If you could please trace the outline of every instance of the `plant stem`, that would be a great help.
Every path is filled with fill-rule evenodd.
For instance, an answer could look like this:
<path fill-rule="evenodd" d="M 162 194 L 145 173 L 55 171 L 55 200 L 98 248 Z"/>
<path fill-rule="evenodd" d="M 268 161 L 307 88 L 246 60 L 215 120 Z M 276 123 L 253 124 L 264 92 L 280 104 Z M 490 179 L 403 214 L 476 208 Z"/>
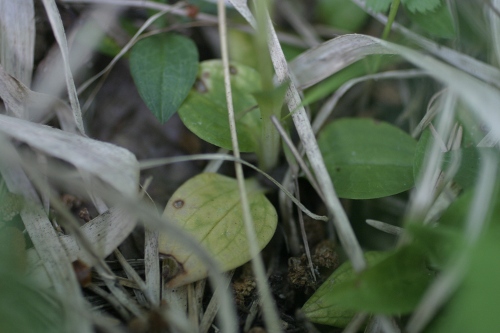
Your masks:
<path fill-rule="evenodd" d="M 400 0 L 393 0 L 390 9 L 389 15 L 382 34 L 381 39 L 386 40 L 388 39 L 390 32 L 399 8 L 400 2 Z M 379 54 L 375 60 L 373 73 L 374 73 L 378 72 L 380 65 L 381 61 L 381 57 Z"/>
<path fill-rule="evenodd" d="M 267 332 L 274 333 L 282 332 L 280 319 L 272 297 L 270 287 L 267 283 L 267 279 L 264 264 L 259 252 L 257 237 L 253 222 L 244 181 L 243 169 L 241 163 L 235 163 L 235 170 L 237 178 L 241 201 L 246 234 L 252 259 L 251 261 L 254 274 L 256 278 L 264 320 L 266 326 Z M 235 158 L 240 158 L 240 154 L 236 129 L 236 125 L 233 106 L 229 68 L 225 3 L 223 0 L 218 0 L 219 31 L 221 43 L 221 52 L 224 68 L 224 79 L 229 122 L 233 148 L 233 154 Z"/>
<path fill-rule="evenodd" d="M 391 5 L 387 23 L 386 24 L 383 31 L 382 38 L 383 40 L 387 40 L 389 36 L 391 29 L 392 25 L 395 20 L 396 15 L 400 4 L 400 0 L 393 0 Z"/>
<path fill-rule="evenodd" d="M 273 82 L 273 67 L 267 44 L 268 28 L 265 14 L 268 6 L 268 1 L 254 1 L 255 6 L 257 26 L 257 33 L 255 38 L 255 42 L 258 58 L 258 67 L 261 78 L 261 92 L 256 96 L 260 109 L 262 121 L 262 126 L 259 149 L 257 153 L 259 160 L 259 165 L 264 171 L 268 171 L 275 167 L 277 163 L 280 150 L 280 136 L 271 119 L 273 115 L 278 118 L 280 118 L 282 99 L 280 104 L 276 103 L 275 88 Z"/>

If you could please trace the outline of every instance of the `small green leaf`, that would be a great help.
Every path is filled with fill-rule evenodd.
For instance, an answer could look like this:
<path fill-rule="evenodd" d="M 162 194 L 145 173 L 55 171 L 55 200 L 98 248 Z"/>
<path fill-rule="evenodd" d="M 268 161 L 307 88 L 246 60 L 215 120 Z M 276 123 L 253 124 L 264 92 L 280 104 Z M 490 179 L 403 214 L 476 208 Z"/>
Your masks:
<path fill-rule="evenodd" d="M 332 292 L 338 284 L 354 279 L 357 275 L 349 261 L 345 262 L 332 273 L 332 274 L 309 299 L 304 305 L 302 310 L 308 319 L 315 323 L 341 327 L 345 327 L 352 319 L 356 312 L 355 310 L 347 309 L 341 305 L 334 305 L 327 302 L 324 295 Z M 369 267 L 375 265 L 379 262 L 387 257 L 389 253 L 383 252 L 366 252 L 364 255 Z"/>
<path fill-rule="evenodd" d="M 412 21 L 420 26 L 423 30 L 432 35 L 437 37 L 444 38 L 453 38 L 455 35 L 455 29 L 453 20 L 450 12 L 448 6 L 443 4 L 433 10 L 424 13 L 416 11 L 407 11 L 407 15 Z"/>
<path fill-rule="evenodd" d="M 130 70 L 140 95 L 148 107 L 161 123 L 165 123 L 177 110 L 188 94 L 195 80 L 198 69 L 198 53 L 195 44 L 188 38 L 174 34 L 163 34 L 146 38 L 140 41 L 132 48 L 130 58 Z"/>
<path fill-rule="evenodd" d="M 176 223 L 197 240 L 220 264 L 223 270 L 229 270 L 237 267 L 251 259 L 243 218 L 241 202 L 236 179 L 213 173 L 202 173 L 192 178 L 182 185 L 173 195 L 167 204 L 164 214 L 172 223 Z M 207 269 L 203 262 L 196 256 L 182 242 L 165 234 L 159 234 L 159 252 L 163 255 L 173 259 L 179 268 L 173 276 L 169 276 L 168 287 L 172 288 L 196 281 L 207 276 Z M 273 205 L 268 201 L 258 183 L 254 180 L 247 180 L 246 185 L 250 207 L 258 240 L 258 245 L 260 249 L 264 248 L 274 234 L 277 223 L 277 215 Z"/>
<path fill-rule="evenodd" d="M 367 0 L 366 2 L 367 6 L 373 10 L 375 12 L 384 12 L 388 10 L 392 2 L 392 0 Z"/>
<path fill-rule="evenodd" d="M 320 134 L 318 141 L 320 149 L 324 157 L 327 168 L 339 197 L 354 199 L 365 199 L 383 197 L 399 193 L 413 187 L 413 159 L 416 146 L 416 142 L 409 135 L 393 125 L 368 119 L 352 119 L 346 118 L 334 122 L 327 126 Z"/>
<path fill-rule="evenodd" d="M 343 276 L 333 273 L 304 305 L 303 310 L 308 318 L 312 321 L 318 323 L 337 326 L 346 323 L 347 314 L 353 314 L 360 311 L 378 314 L 397 315 L 408 313 L 415 307 L 430 281 L 431 276 L 425 267 L 425 258 L 416 247 L 406 246 L 394 252 L 380 256 L 364 271 L 355 275 L 352 270 Z"/>
<path fill-rule="evenodd" d="M 435 9 L 441 4 L 441 0 L 401 0 L 402 2 L 409 11 L 414 12 L 419 11 L 417 12 L 422 12 L 431 11 Z"/>
<path fill-rule="evenodd" d="M 179 110 L 179 115 L 185 126 L 202 139 L 217 146 L 227 149 L 232 149 L 225 93 L 222 62 L 218 60 L 201 62 L 196 84 Z M 252 94 L 260 89 L 260 78 L 257 72 L 252 68 L 237 64 L 232 64 L 230 68 L 232 88 L 233 103 L 240 150 L 244 152 L 253 152 L 257 149 L 260 136 L 261 121 L 259 108 L 253 109 L 258 104 Z"/>

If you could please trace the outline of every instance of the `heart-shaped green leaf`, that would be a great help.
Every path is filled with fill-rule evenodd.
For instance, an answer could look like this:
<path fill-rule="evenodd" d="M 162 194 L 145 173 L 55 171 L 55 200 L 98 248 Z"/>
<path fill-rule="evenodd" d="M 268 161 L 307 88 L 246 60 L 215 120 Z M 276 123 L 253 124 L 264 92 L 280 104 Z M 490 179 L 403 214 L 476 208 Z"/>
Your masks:
<path fill-rule="evenodd" d="M 409 135 L 393 125 L 368 119 L 353 119 L 345 118 L 332 123 L 321 131 L 318 141 L 320 149 L 323 154 L 327 168 L 339 197 L 354 199 L 365 199 L 383 197 L 399 193 L 413 187 L 413 161 L 416 144 L 415 140 Z"/>
<path fill-rule="evenodd" d="M 146 38 L 140 41 L 132 48 L 130 58 L 130 70 L 140 95 L 148 107 L 161 123 L 165 123 L 178 109 L 188 94 L 195 80 L 198 69 L 198 53 L 195 44 L 188 38 L 174 34 L 163 34 Z"/>
<path fill-rule="evenodd" d="M 251 259 L 248 242 L 243 220 L 243 216 L 237 181 L 232 178 L 213 173 L 202 173 L 192 178 L 182 185 L 173 195 L 165 207 L 164 216 L 171 222 L 177 224 L 197 240 L 220 263 L 220 267 L 224 270 L 229 270 L 237 267 Z M 172 275 L 168 277 L 167 287 L 172 288 L 196 281 L 207 276 L 207 269 L 204 263 L 188 248 L 181 241 L 162 233 L 159 237 L 159 253 L 174 261 L 175 268 Z M 273 235 L 277 224 L 277 215 L 273 205 L 268 201 L 258 183 L 254 180 L 246 180 L 246 186 L 250 207 L 258 240 L 258 244 L 261 249 L 267 244 Z"/>
<path fill-rule="evenodd" d="M 202 139 L 217 146 L 228 149 L 232 149 L 225 93 L 222 62 L 218 60 L 201 62 L 196 84 L 179 110 L 179 115 L 185 126 Z M 257 150 L 261 127 L 260 110 L 256 107 L 257 103 L 252 94 L 260 89 L 260 79 L 258 73 L 250 67 L 236 64 L 232 64 L 230 68 L 233 102 L 240 150 L 246 152 L 253 152 Z"/>

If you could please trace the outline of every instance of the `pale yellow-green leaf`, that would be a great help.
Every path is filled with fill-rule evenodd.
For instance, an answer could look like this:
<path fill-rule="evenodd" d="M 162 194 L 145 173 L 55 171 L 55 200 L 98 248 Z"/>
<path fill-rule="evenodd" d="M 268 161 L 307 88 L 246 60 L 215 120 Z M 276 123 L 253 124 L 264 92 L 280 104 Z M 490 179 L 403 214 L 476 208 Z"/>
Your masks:
<path fill-rule="evenodd" d="M 237 181 L 232 178 L 213 173 L 203 173 L 192 178 L 182 185 L 173 195 L 167 204 L 163 216 L 170 222 L 176 224 L 187 232 L 201 244 L 219 263 L 222 270 L 229 270 L 237 267 L 250 260 L 249 247 L 244 225 L 241 203 Z M 162 256 L 171 259 L 172 269 L 168 277 L 167 287 L 172 288 L 196 281 L 207 276 L 207 266 L 182 242 L 164 233 L 159 235 L 159 251 Z M 258 240 L 258 244 L 261 249 L 268 243 L 275 231 L 277 222 L 277 214 L 272 204 L 268 201 L 258 183 L 254 180 L 246 180 L 246 186 L 250 207 Z"/>

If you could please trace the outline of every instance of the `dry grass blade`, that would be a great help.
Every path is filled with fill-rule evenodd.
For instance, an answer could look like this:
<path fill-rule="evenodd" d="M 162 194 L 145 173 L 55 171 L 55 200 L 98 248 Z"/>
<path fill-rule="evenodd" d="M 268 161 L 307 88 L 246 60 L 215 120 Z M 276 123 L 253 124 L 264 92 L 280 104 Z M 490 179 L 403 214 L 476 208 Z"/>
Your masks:
<path fill-rule="evenodd" d="M 257 237 L 253 222 L 249 204 L 248 195 L 245 186 L 242 164 L 238 162 L 234 163 L 242 207 L 244 224 L 250 250 L 252 267 L 257 283 L 259 293 L 262 303 L 263 317 L 269 332 L 281 332 L 281 326 L 277 310 L 272 298 L 270 287 L 267 282 L 264 265 L 258 245 Z M 233 106 L 229 66 L 229 61 L 227 39 L 227 31 L 225 5 L 223 0 L 218 0 L 219 31 L 221 43 L 221 50 L 224 72 L 224 81 L 229 122 L 233 152 L 234 158 L 240 159 L 239 145 L 237 136 L 235 116 Z"/>
<path fill-rule="evenodd" d="M 136 194 L 137 189 L 139 168 L 135 156 L 127 150 L 111 144 L 90 139 L 42 125 L 32 123 L 0 114 L 0 131 L 4 133 L 10 137 L 25 143 L 49 156 L 64 160 L 79 169 L 84 170 L 106 182 L 125 195 L 131 196 Z"/>
<path fill-rule="evenodd" d="M 366 222 L 369 225 L 377 229 L 390 234 L 398 236 L 402 234 L 403 233 L 403 229 L 399 227 L 391 225 L 387 223 L 375 220 L 369 219 L 367 219 Z"/>
<path fill-rule="evenodd" d="M 90 323 L 86 321 L 82 321 L 78 327 L 74 326 L 77 321 L 77 313 L 81 314 L 87 311 L 81 294 L 80 287 L 73 272 L 70 259 L 67 255 L 52 225 L 45 212 L 37 195 L 28 178 L 21 168 L 22 163 L 20 158 L 15 149 L 4 137 L 0 137 L 0 149 L 3 157 L 0 164 L 0 170 L 5 181 L 8 187 L 11 192 L 21 194 L 27 199 L 31 201 L 31 204 L 27 204 L 20 214 L 29 235 L 38 253 L 43 260 L 43 264 L 47 272 L 51 272 L 49 276 L 56 292 L 60 297 L 61 302 L 66 302 L 71 305 L 68 309 L 67 313 L 63 314 L 68 331 L 85 332 L 90 332 Z"/>
<path fill-rule="evenodd" d="M 342 244 L 355 269 L 358 271 L 362 270 L 366 265 L 361 248 L 355 236 L 346 214 L 336 194 L 331 180 L 329 176 L 305 110 L 301 105 L 301 99 L 295 84 L 292 80 L 290 83 L 286 97 L 286 101 L 296 128 L 312 167 L 316 174 L 319 183 L 326 198 L 326 203 L 329 213 L 335 217 L 334 222 L 338 232 Z M 291 76 L 289 71 L 287 62 L 268 13 L 266 12 L 266 18 L 269 37 L 268 41 L 271 57 L 276 73 L 279 83 L 287 82 Z"/>
<path fill-rule="evenodd" d="M 419 52 L 409 48 L 364 35 L 346 35 L 326 42 L 320 46 L 299 56 L 291 65 L 299 82 L 307 85 L 318 82 L 339 70 L 339 63 L 342 67 L 362 58 L 369 54 L 397 54 L 424 70 L 437 80 L 447 85 L 471 107 L 485 124 L 491 124 L 492 134 L 496 139 L 500 139 L 500 114 L 493 112 L 500 103 L 500 96 L 499 91 L 490 85 L 462 71 L 431 57 L 425 56 Z M 493 70 L 485 77 L 486 81 L 495 80 L 496 70 Z M 322 72 L 318 72 L 315 68 L 323 68 Z M 339 48 L 343 50 L 342 55 L 338 53 Z M 330 69 L 325 72 L 325 68 Z"/>
<path fill-rule="evenodd" d="M 27 86 L 30 86 L 33 68 L 35 33 L 34 5 L 32 0 L 18 0 L 16 1 L 0 1 L 0 21 L 1 25 L 0 34 L 0 62 L 6 71 Z"/>
<path fill-rule="evenodd" d="M 71 112 L 70 108 L 61 100 L 51 96 L 32 91 L 24 84 L 11 75 L 0 64 L 0 96 L 11 112 L 19 118 L 30 120 L 32 115 L 39 113 L 40 110 L 51 107 L 62 113 Z"/>
<path fill-rule="evenodd" d="M 69 54 L 67 42 L 62 22 L 58 9 L 54 0 L 43 0 L 44 5 L 49 19 L 50 20 L 55 37 L 60 47 L 62 55 L 66 82 L 68 94 L 76 125 L 80 132 L 84 134 L 85 132 L 83 124 L 82 116 L 77 94 L 70 65 Z"/>
<path fill-rule="evenodd" d="M 374 41 L 372 41 L 362 35 L 344 35 L 325 42 L 319 46 L 303 53 L 289 63 L 289 67 L 297 84 L 297 88 L 302 90 L 319 82 L 355 62 L 364 58 L 368 55 L 377 54 L 391 54 L 392 52 L 384 48 Z"/>
<path fill-rule="evenodd" d="M 403 79 L 416 78 L 429 75 L 425 72 L 420 70 L 402 70 L 400 71 L 392 71 L 368 75 L 349 80 L 336 90 L 334 94 L 326 101 L 316 115 L 312 124 L 313 131 L 317 134 L 329 118 L 335 107 L 342 96 L 357 83 L 363 82 L 369 80 L 392 79 Z"/>
<path fill-rule="evenodd" d="M 435 56 L 440 58 L 456 67 L 473 76 L 500 88 L 500 70 L 464 54 L 456 51 L 443 45 L 438 44 L 415 33 L 395 22 L 392 25 L 392 29 L 402 34 L 407 38 Z M 376 14 L 366 7 L 366 0 L 351 0 L 382 23 L 386 25 L 387 17 L 381 14 Z"/>

